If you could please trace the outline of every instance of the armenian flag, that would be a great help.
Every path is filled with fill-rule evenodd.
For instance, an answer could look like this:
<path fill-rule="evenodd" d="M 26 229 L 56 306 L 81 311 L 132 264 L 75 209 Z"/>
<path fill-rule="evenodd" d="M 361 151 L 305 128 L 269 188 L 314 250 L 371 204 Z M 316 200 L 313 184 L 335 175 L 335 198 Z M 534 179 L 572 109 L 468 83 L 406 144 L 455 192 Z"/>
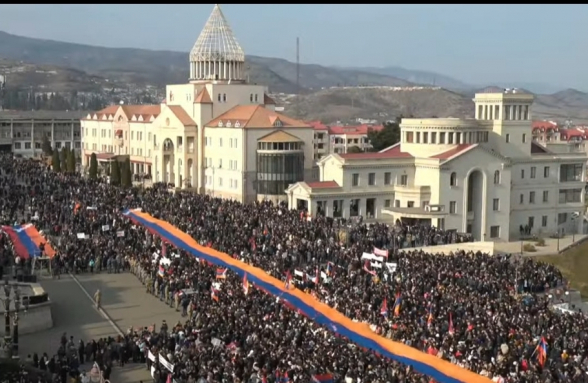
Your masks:
<path fill-rule="evenodd" d="M 321 374 L 313 375 L 312 377 L 312 381 L 316 383 L 334 383 L 334 377 L 332 374 L 328 373 L 326 374 Z"/>
<path fill-rule="evenodd" d="M 431 325 L 434 319 L 433 312 L 433 306 L 431 305 L 429 305 L 428 314 L 427 324 L 430 325 Z"/>
<path fill-rule="evenodd" d="M 547 358 L 547 349 L 548 351 L 547 343 L 544 337 L 542 337 L 541 340 L 538 345 L 536 350 L 537 354 L 537 357 L 540 365 L 543 367 L 546 362 Z"/>
<path fill-rule="evenodd" d="M 160 265 L 158 270 L 158 274 L 160 277 L 164 277 L 165 273 L 165 268 L 161 265 Z"/>
<path fill-rule="evenodd" d="M 249 283 L 247 279 L 247 273 L 244 273 L 243 282 L 244 295 L 248 295 L 249 287 Z"/>
<path fill-rule="evenodd" d="M 227 269 L 223 268 L 217 268 L 216 271 L 216 279 L 226 279 L 226 277 Z"/>
<path fill-rule="evenodd" d="M 218 294 L 218 290 L 213 287 L 215 286 L 212 286 L 211 289 L 211 298 L 216 301 L 218 302 L 219 300 Z"/>
<path fill-rule="evenodd" d="M 288 270 L 286 274 L 286 278 L 285 285 L 284 285 L 286 289 L 291 289 L 293 287 L 292 284 L 292 279 L 290 271 Z"/>
<path fill-rule="evenodd" d="M 380 312 L 382 316 L 387 317 L 388 315 L 388 309 L 387 302 L 387 298 L 384 298 L 380 311 Z"/>
<path fill-rule="evenodd" d="M 24 259 L 40 257 L 44 255 L 52 259 L 55 254 L 54 249 L 40 233 L 33 224 L 29 223 L 30 224 L 11 226 L 1 226 L 2 230 L 9 236 L 14 246 L 14 249 L 18 256 Z M 41 254 L 40 245 L 44 244 L 44 254 Z"/>
<path fill-rule="evenodd" d="M 332 262 L 328 262 L 327 264 L 326 271 L 327 276 L 331 276 L 332 273 L 334 268 L 334 264 Z"/>
<path fill-rule="evenodd" d="M 400 315 L 401 303 L 402 301 L 400 293 L 397 293 L 394 305 L 394 309 L 393 309 L 395 317 Z"/>
<path fill-rule="evenodd" d="M 454 328 L 452 318 L 452 314 L 450 311 L 449 316 L 449 326 L 448 333 L 451 335 L 455 334 L 454 333 Z"/>

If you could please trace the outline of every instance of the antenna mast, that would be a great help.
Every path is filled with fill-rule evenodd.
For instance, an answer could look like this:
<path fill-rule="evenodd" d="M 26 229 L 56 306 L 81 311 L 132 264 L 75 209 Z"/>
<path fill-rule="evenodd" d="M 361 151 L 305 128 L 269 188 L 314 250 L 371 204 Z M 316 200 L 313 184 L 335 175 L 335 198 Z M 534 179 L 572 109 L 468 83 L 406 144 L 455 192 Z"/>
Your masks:
<path fill-rule="evenodd" d="M 300 43 L 299 38 L 298 36 L 296 39 L 296 113 L 299 118 L 300 112 L 299 98 L 300 92 L 300 67 L 299 46 L 300 48 L 299 41 Z"/>

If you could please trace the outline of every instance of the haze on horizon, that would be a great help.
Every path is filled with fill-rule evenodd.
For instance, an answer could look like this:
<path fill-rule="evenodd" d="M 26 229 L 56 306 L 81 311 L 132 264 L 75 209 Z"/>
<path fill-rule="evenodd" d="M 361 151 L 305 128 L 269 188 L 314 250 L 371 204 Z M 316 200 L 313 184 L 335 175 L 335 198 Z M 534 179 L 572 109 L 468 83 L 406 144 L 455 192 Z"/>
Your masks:
<path fill-rule="evenodd" d="M 588 58 L 588 36 L 583 29 L 588 16 L 588 5 L 361 5 L 357 4 L 341 5 L 316 4 L 252 5 L 220 4 L 222 9 L 246 54 L 295 60 L 295 41 L 298 36 L 301 42 L 301 62 L 332 66 L 357 67 L 376 67 L 397 66 L 415 70 L 425 70 L 447 75 L 469 84 L 485 84 L 510 82 L 551 84 L 560 88 L 588 89 L 588 79 L 584 68 Z M 2 4 L 0 8 L 0 30 L 17 35 L 108 47 L 126 47 L 189 52 L 212 9 L 213 4 L 149 5 L 58 4 L 54 5 Z"/>

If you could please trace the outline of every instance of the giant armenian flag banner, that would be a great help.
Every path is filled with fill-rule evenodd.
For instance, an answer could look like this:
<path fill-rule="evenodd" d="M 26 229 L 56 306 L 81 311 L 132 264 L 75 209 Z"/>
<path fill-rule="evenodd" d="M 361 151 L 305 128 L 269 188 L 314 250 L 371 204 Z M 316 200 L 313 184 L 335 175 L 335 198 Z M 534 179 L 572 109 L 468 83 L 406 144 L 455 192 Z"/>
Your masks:
<path fill-rule="evenodd" d="M 14 246 L 16 253 L 22 258 L 26 259 L 30 257 L 36 258 L 40 256 L 41 254 L 39 247 L 40 243 L 45 243 L 44 248 L 45 256 L 52 258 L 56 254 L 52 247 L 39 232 L 33 224 L 29 223 L 29 224 L 13 226 L 2 226 L 2 230 L 8 234 Z"/>
<path fill-rule="evenodd" d="M 157 219 L 139 210 L 127 210 L 123 214 L 137 224 L 145 227 L 152 233 L 158 235 L 165 241 L 197 257 L 220 267 L 228 268 L 242 277 L 247 274 L 248 281 L 269 293 L 278 297 L 297 309 L 316 322 L 328 328 L 333 332 L 350 340 L 361 347 L 369 349 L 383 356 L 413 367 L 416 371 L 429 376 L 440 383 L 491 383 L 491 380 L 438 358 L 398 342 L 393 341 L 378 335 L 371 330 L 367 324 L 354 322 L 339 312 L 311 296 L 297 289 L 290 289 L 286 287 L 284 282 L 268 275 L 261 269 L 254 267 L 213 249 L 199 245 L 192 237 L 176 228 L 168 222 Z"/>

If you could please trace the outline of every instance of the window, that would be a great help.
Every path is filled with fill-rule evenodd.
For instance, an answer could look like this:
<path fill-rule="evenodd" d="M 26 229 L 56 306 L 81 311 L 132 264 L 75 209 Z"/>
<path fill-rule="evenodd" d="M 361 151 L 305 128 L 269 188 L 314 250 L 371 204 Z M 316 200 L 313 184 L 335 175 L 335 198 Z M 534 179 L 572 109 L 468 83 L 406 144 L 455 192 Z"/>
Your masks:
<path fill-rule="evenodd" d="M 219 147 L 222 147 L 223 145 L 223 141 L 222 137 L 220 138 L 219 139 Z"/>
<path fill-rule="evenodd" d="M 535 191 L 530 191 L 529 196 L 529 203 L 531 204 L 535 203 Z"/>
<path fill-rule="evenodd" d="M 390 185 L 391 181 L 391 173 L 389 172 L 385 172 L 384 175 L 384 184 L 386 185 Z"/>
<path fill-rule="evenodd" d="M 457 211 L 456 206 L 457 208 L 456 201 L 450 201 L 449 209 L 449 213 L 452 214 L 456 214 Z"/>
<path fill-rule="evenodd" d="M 526 134 L 523 134 L 522 137 L 522 143 L 526 143 Z"/>
<path fill-rule="evenodd" d="M 490 229 L 490 237 L 493 238 L 499 238 L 500 236 L 500 226 L 491 226 Z"/>
<path fill-rule="evenodd" d="M 560 225 L 566 222 L 567 222 L 567 213 L 559 213 L 558 216 L 558 225 Z"/>
<path fill-rule="evenodd" d="M 577 203 L 581 202 L 581 199 L 582 189 L 560 189 L 559 192 L 559 202 L 560 204 L 569 203 Z"/>
<path fill-rule="evenodd" d="M 550 168 L 549 166 L 545 166 L 544 169 L 544 178 L 548 178 L 550 174 Z"/>
<path fill-rule="evenodd" d="M 450 186 L 456 186 L 457 184 L 457 177 L 455 172 L 452 172 L 450 176 Z"/>
<path fill-rule="evenodd" d="M 223 94 L 223 102 L 226 102 L 227 99 L 226 94 Z"/>
<path fill-rule="evenodd" d="M 412 132 L 406 132 L 406 143 L 413 143 L 414 137 L 414 133 Z"/>
<path fill-rule="evenodd" d="M 31 143 L 29 142 L 25 142 L 25 149 L 31 149 Z"/>
<path fill-rule="evenodd" d="M 544 203 L 547 203 L 549 199 L 549 192 L 547 191 L 543 191 L 543 197 L 542 199 Z"/>
<path fill-rule="evenodd" d="M 407 201 L 407 207 L 410 208 L 414 208 L 414 201 Z"/>
<path fill-rule="evenodd" d="M 493 210 L 495 211 L 499 211 L 500 209 L 499 199 L 498 198 L 494 198 L 493 201 Z"/>
<path fill-rule="evenodd" d="M 222 98 L 221 93 L 219 93 L 218 96 L 218 101 L 221 102 Z"/>
<path fill-rule="evenodd" d="M 434 144 L 436 143 L 436 132 L 431 132 L 431 143 Z"/>
<path fill-rule="evenodd" d="M 583 166 L 582 164 L 564 164 L 560 166 L 560 182 L 568 182 L 581 181 L 582 172 Z"/>
<path fill-rule="evenodd" d="M 523 111 L 523 120 L 528 120 L 529 118 L 529 106 L 527 105 L 525 105 Z"/>
<path fill-rule="evenodd" d="M 532 179 L 536 178 L 536 167 L 531 167 L 530 176 L 531 180 Z"/>
<path fill-rule="evenodd" d="M 453 144 L 454 134 L 455 133 L 451 132 L 448 135 L 448 142 L 446 143 L 450 144 Z"/>
<path fill-rule="evenodd" d="M 401 175 L 400 180 L 400 185 L 405 186 L 408 184 L 408 176 L 406 175 Z"/>
<path fill-rule="evenodd" d="M 423 132 L 422 134 L 423 140 L 423 144 L 427 144 L 428 142 L 428 132 Z"/>
<path fill-rule="evenodd" d="M 375 173 L 369 173 L 368 176 L 368 185 L 370 186 L 374 186 L 376 184 L 376 180 Z"/>
<path fill-rule="evenodd" d="M 258 102 L 258 94 L 255 94 L 254 99 L 255 97 L 255 102 Z"/>
<path fill-rule="evenodd" d="M 14 145 L 14 149 L 19 150 L 21 149 L 21 143 L 19 142 L 15 142 Z"/>
<path fill-rule="evenodd" d="M 352 176 L 352 186 L 359 186 L 359 175 L 358 173 L 354 173 Z"/>
<path fill-rule="evenodd" d="M 500 171 L 498 170 L 497 169 L 494 173 L 494 184 L 500 184 Z"/>
<path fill-rule="evenodd" d="M 547 227 L 548 220 L 548 216 L 544 215 L 543 217 L 542 215 L 542 227 Z"/>
<path fill-rule="evenodd" d="M 220 178 L 218 180 L 218 184 L 221 188 L 223 185 L 223 180 L 224 179 Z"/>
<path fill-rule="evenodd" d="M 534 226 L 534 217 L 532 216 L 530 217 L 528 217 L 528 226 L 532 229 Z"/>
<path fill-rule="evenodd" d="M 35 142 L 35 149 L 41 149 L 41 143 L 39 142 Z"/>
<path fill-rule="evenodd" d="M 524 204 L 524 194 L 520 194 L 519 202 L 521 205 Z"/>
<path fill-rule="evenodd" d="M 445 132 L 440 132 L 439 137 L 439 144 L 445 144 L 445 140 L 446 134 Z"/>
<path fill-rule="evenodd" d="M 510 142 L 510 134 L 506 134 L 505 139 L 507 144 L 508 143 Z"/>
<path fill-rule="evenodd" d="M 521 179 L 524 179 L 525 177 L 525 173 L 524 169 L 521 169 Z"/>
<path fill-rule="evenodd" d="M 390 199 L 386 199 L 384 202 L 384 207 L 386 208 L 390 208 L 391 206 L 391 201 Z"/>

